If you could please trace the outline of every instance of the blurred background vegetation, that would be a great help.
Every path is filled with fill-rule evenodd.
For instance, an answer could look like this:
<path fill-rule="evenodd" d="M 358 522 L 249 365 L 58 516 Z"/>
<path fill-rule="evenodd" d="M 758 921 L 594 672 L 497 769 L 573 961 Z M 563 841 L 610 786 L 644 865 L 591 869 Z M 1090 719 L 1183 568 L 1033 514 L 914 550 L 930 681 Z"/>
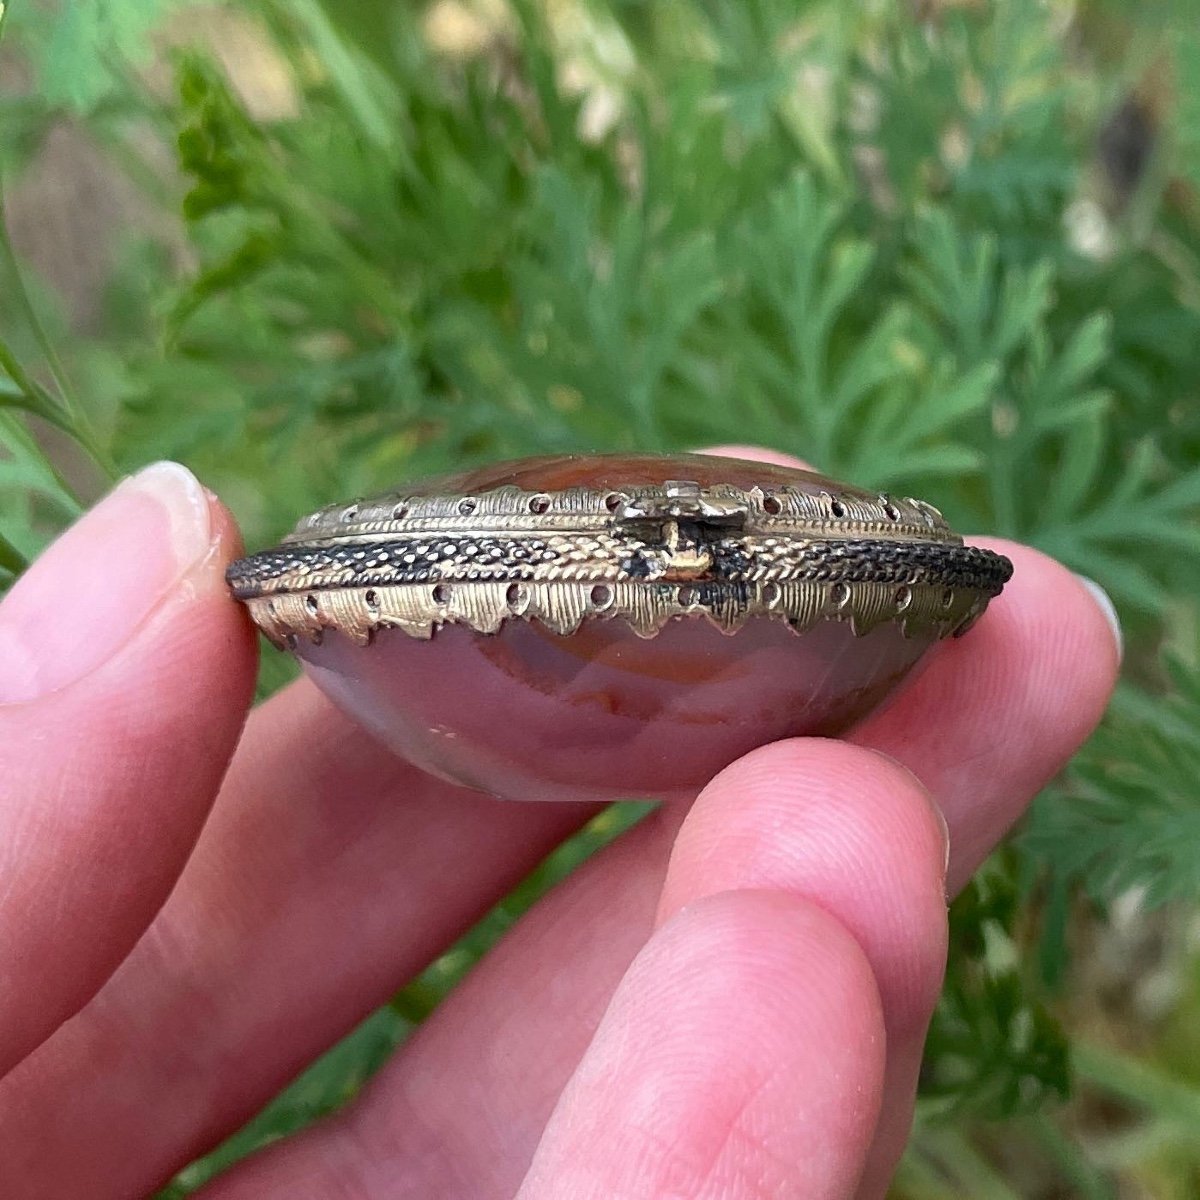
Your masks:
<path fill-rule="evenodd" d="M 958 528 L 1001 533 L 1041 546 L 1112 592 L 1128 632 L 1125 680 L 1104 728 L 952 911 L 954 953 L 927 1055 L 917 1127 L 894 1193 L 901 1198 L 1200 1197 L 1200 668 L 1197 664 L 1200 523 L 1200 6 L 1187 0 L 461 0 L 238 0 L 201 6 L 181 0 L 12 0 L 0 63 L 0 589 L 111 477 L 163 456 L 183 459 L 232 504 L 253 547 L 278 537 L 302 510 L 463 462 L 562 449 L 674 449 L 733 439 L 775 445 L 855 482 L 929 497 Z M 163 1195 L 185 1196 L 224 1162 L 341 1104 L 524 906 L 640 811 L 621 805 L 560 851 L 473 934 L 317 1064 L 233 1141 L 183 1172 Z M 267 655 L 262 691 L 284 681 L 285 659 Z"/>

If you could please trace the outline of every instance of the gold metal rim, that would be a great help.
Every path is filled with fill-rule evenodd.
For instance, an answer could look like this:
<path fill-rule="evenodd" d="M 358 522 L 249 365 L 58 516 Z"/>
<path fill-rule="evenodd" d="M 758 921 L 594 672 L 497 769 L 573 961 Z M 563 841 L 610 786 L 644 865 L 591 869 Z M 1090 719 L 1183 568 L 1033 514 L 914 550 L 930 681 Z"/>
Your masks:
<path fill-rule="evenodd" d="M 535 493 L 507 486 L 477 495 L 388 496 L 320 511 L 303 520 L 279 546 L 238 561 L 227 572 L 231 588 L 273 643 L 285 645 L 297 638 L 319 639 L 330 628 L 364 643 L 380 628 L 395 627 L 417 637 L 430 637 L 442 624 L 461 624 L 488 635 L 511 619 L 538 620 L 557 633 L 570 634 L 585 620 L 624 618 L 640 636 L 652 636 L 673 618 L 705 618 L 727 633 L 760 616 L 782 620 L 801 632 L 822 620 L 847 621 L 860 635 L 892 620 L 908 635 L 947 636 L 967 629 L 1011 576 L 1011 564 L 999 554 L 964 546 L 935 509 L 917 500 L 776 488 L 701 487 L 686 480 L 616 493 L 587 487 Z"/>

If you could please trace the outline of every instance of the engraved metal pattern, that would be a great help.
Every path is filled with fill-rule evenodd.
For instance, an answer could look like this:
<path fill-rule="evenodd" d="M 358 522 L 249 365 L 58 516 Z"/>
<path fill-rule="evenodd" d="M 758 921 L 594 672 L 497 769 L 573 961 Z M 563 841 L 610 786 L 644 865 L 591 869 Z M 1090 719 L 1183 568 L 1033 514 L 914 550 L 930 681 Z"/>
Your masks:
<path fill-rule="evenodd" d="M 351 586 L 438 582 L 590 580 L 603 583 L 628 578 L 652 580 L 667 577 L 671 557 L 663 547 L 638 539 L 563 535 L 525 540 L 468 535 L 458 537 L 408 538 L 387 543 L 346 543 L 267 551 L 241 561 L 230 569 L 229 581 L 239 599 L 272 593 Z M 853 541 L 815 541 L 749 537 L 725 538 L 710 544 L 712 580 L 734 582 L 794 579 L 928 583 L 999 591 L 1006 577 L 1000 557 L 969 547 L 940 543 L 896 543 L 872 539 Z"/>
<path fill-rule="evenodd" d="M 388 496 L 320 510 L 301 522 L 279 546 L 233 563 L 228 572 L 230 586 L 271 641 L 283 646 L 300 636 L 316 640 L 332 627 L 363 643 L 382 627 L 397 627 L 416 637 L 428 637 L 443 623 L 462 623 L 481 633 L 493 633 L 509 618 L 535 619 L 566 635 L 586 619 L 624 618 L 642 636 L 653 636 L 672 617 L 703 616 L 730 633 L 753 616 L 773 616 L 801 631 L 824 619 L 847 620 L 858 634 L 893 620 L 907 633 L 956 634 L 969 627 L 1012 574 L 1007 558 L 963 545 L 934 508 L 916 500 L 775 488 L 700 487 L 685 480 L 613 493 L 578 487 L 556 492 L 530 492 L 507 486 L 477 495 Z"/>
<path fill-rule="evenodd" d="M 550 493 L 532 492 L 509 486 L 472 496 L 437 495 L 412 497 L 401 491 L 347 505 L 326 506 L 300 521 L 282 544 L 310 545 L 325 540 L 402 534 L 418 528 L 424 532 L 529 532 L 540 536 L 556 531 L 605 531 L 643 515 L 650 520 L 690 516 L 709 524 L 715 523 L 703 508 L 718 506 L 742 516 L 742 527 L 751 533 L 877 535 L 898 539 L 957 540 L 936 508 L 914 498 L 894 498 L 884 494 L 868 499 L 852 494 L 829 492 L 815 494 L 787 487 L 743 490 L 726 484 L 694 491 L 690 507 L 680 495 L 682 481 L 669 481 L 660 487 L 605 491 L 580 486 Z"/>

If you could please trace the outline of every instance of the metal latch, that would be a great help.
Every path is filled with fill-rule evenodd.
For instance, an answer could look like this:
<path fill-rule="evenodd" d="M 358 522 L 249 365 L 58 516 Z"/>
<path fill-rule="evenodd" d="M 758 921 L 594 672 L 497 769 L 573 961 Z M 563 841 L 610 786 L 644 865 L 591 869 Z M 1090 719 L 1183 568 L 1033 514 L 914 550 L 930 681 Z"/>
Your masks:
<path fill-rule="evenodd" d="M 749 507 L 746 501 L 703 489 L 697 482 L 669 480 L 653 492 L 627 498 L 614 514 L 618 522 L 624 524 L 656 526 L 658 547 L 661 557 L 659 578 L 666 580 L 692 580 L 706 576 L 714 563 L 711 541 L 725 530 L 743 528 L 749 515 Z"/>

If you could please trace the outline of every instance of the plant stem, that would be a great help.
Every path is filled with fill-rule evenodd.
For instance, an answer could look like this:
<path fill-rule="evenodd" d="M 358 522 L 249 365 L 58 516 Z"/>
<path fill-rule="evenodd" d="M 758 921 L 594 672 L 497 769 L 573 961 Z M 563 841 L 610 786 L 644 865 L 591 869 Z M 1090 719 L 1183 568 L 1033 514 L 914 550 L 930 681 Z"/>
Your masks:
<path fill-rule="evenodd" d="M 1072 1187 L 1081 1200 L 1114 1200 L 1115 1192 L 1110 1184 L 1080 1150 L 1045 1114 L 1021 1122 L 1028 1136 L 1043 1149 Z"/>
<path fill-rule="evenodd" d="M 0 363 L 25 394 L 29 409 L 66 432 L 89 454 L 110 481 L 118 477 L 115 464 L 99 444 L 83 410 L 74 393 L 61 360 L 42 323 L 30 296 L 21 267 L 9 238 L 3 179 L 0 177 L 0 254 L 11 278 L 18 305 L 45 359 L 58 391 L 61 403 L 56 405 L 42 389 L 37 387 L 16 362 L 14 356 L 6 351 Z M 0 34 L 6 10 L 0 10 Z"/>
<path fill-rule="evenodd" d="M 19 575 L 28 565 L 27 561 L 17 548 L 0 532 L 0 569 L 6 570 L 14 575 Z"/>
<path fill-rule="evenodd" d="M 1072 1052 L 1073 1069 L 1079 1079 L 1162 1118 L 1181 1123 L 1194 1130 L 1200 1127 L 1200 1090 L 1171 1078 L 1153 1067 L 1091 1042 L 1076 1042 Z"/>
<path fill-rule="evenodd" d="M 37 416 L 58 428 L 71 432 L 66 416 L 51 399 L 26 376 L 23 370 L 7 349 L 0 342 L 0 366 L 10 377 L 17 386 L 20 397 L 19 401 L 9 395 L 4 402 L 4 407 L 20 408 Z"/>
<path fill-rule="evenodd" d="M 1194 1159 L 1194 1131 L 1185 1128 L 1179 1123 L 1170 1119 L 1152 1117 L 1132 1129 L 1093 1140 L 1089 1148 L 1090 1158 L 1104 1170 L 1116 1174 L 1125 1172 L 1166 1153 L 1178 1155 L 1182 1152 L 1190 1162 Z"/>
<path fill-rule="evenodd" d="M 73 425 L 68 415 L 36 382 L 31 379 L 5 345 L 0 341 L 0 365 L 21 392 L 20 404 L 10 401 L 8 406 L 22 408 L 64 432 L 78 443 L 105 471 L 111 480 L 116 478 L 116 470 L 102 450 L 93 440 L 90 431 Z M 55 465 L 47 460 L 47 465 L 65 494 L 79 501 L 74 489 L 68 484 Z M 6 406 L 0 400 L 0 409 Z"/>
<path fill-rule="evenodd" d="M 921 1132 L 920 1143 L 923 1152 L 940 1163 L 952 1173 L 961 1190 L 957 1194 L 969 1196 L 976 1200 L 1020 1200 L 1019 1196 L 961 1134 L 951 1129 L 928 1127 Z"/>
<path fill-rule="evenodd" d="M 0 251 L 14 283 L 14 292 L 27 323 L 49 366 L 51 374 L 60 393 L 63 405 L 72 417 L 79 419 L 79 406 L 60 358 L 43 325 L 33 303 L 18 259 L 9 238 L 4 181 L 0 178 Z"/>
<path fill-rule="evenodd" d="M 927 1155 L 911 1142 L 898 1168 L 888 1195 L 896 1194 L 904 1200 L 960 1200 L 960 1194 L 955 1189 L 940 1164 L 930 1161 Z"/>

